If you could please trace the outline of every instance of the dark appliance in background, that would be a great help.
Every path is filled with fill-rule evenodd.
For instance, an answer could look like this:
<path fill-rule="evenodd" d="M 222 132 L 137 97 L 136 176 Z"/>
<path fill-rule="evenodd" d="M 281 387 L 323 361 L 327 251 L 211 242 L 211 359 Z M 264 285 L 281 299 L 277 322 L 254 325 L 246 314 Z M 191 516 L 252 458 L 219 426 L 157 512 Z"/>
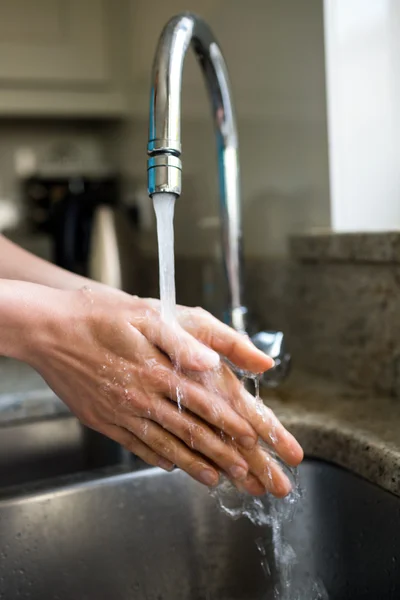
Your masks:
<path fill-rule="evenodd" d="M 35 176 L 26 179 L 23 183 L 23 192 L 26 203 L 26 218 L 29 231 L 33 234 L 46 234 L 50 236 L 52 252 L 50 260 L 61 267 L 84 276 L 88 276 L 90 239 L 95 211 L 99 206 L 104 204 L 115 207 L 120 206 L 120 181 L 118 176 L 112 175 L 91 177 L 79 176 L 51 177 Z"/>
<path fill-rule="evenodd" d="M 120 185 L 118 176 L 90 177 L 81 176 L 53 177 L 34 176 L 23 181 L 26 216 L 26 223 L 30 236 L 49 236 L 51 251 L 50 260 L 59 266 L 78 274 L 87 276 L 89 268 L 90 239 L 95 212 L 98 207 L 105 204 L 117 208 L 120 203 Z M 97 432 L 82 425 L 85 462 L 84 470 L 126 464 L 126 453 L 119 444 Z M 132 468 L 135 463 L 133 455 L 129 455 L 128 463 Z"/>

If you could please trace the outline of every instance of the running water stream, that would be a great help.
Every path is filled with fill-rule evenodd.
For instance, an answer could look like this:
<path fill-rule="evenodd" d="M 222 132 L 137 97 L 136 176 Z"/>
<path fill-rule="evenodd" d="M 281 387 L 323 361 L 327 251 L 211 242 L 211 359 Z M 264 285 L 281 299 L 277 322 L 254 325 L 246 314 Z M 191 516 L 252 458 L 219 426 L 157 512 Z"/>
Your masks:
<path fill-rule="evenodd" d="M 174 256 L 174 229 L 173 224 L 176 195 L 168 193 L 161 193 L 153 195 L 153 203 L 157 221 L 158 254 L 159 258 L 160 296 L 161 302 L 161 312 L 163 319 L 169 322 L 174 321 L 176 317 L 175 269 Z"/>
<path fill-rule="evenodd" d="M 296 552 L 285 540 L 284 525 L 292 519 L 302 495 L 298 481 L 297 469 L 290 469 L 275 456 L 292 483 L 292 492 L 284 499 L 275 499 L 270 494 L 261 500 L 239 491 L 225 478 L 221 478 L 221 482 L 211 493 L 216 500 L 221 510 L 234 519 L 245 517 L 260 528 L 260 534 L 256 542 L 261 556 L 261 563 L 266 575 L 267 582 L 264 600 L 328 600 L 328 596 L 322 583 L 307 574 L 296 572 Z M 174 265 L 174 235 L 173 222 L 176 195 L 167 193 L 153 194 L 153 200 L 157 221 L 161 309 L 162 318 L 173 323 L 176 318 L 175 272 Z M 249 379 L 255 383 L 255 400 L 262 408 L 262 401 L 259 395 L 259 379 L 249 373 Z M 212 386 L 212 379 L 203 378 L 204 385 Z M 270 548 L 272 541 L 272 553 Z"/>

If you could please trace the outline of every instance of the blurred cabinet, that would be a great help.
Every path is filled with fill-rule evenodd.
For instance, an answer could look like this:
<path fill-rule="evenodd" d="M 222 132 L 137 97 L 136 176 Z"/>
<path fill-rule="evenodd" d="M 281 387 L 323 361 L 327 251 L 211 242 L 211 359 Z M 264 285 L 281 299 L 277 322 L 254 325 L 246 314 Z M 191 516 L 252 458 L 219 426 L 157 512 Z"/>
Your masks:
<path fill-rule="evenodd" d="M 85 115 L 118 114 L 124 111 L 124 97 L 112 74 L 112 39 L 109 28 L 109 13 L 112 9 L 112 2 L 104 0 L 33 0 L 0 0 L 0 113 L 33 114 L 81 114 Z"/>

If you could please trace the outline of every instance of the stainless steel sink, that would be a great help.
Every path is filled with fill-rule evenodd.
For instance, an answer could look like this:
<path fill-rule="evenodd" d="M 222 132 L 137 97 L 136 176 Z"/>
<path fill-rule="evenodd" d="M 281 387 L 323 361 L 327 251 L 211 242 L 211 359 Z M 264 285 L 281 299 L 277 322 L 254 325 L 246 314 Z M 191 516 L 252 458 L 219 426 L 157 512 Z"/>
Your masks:
<path fill-rule="evenodd" d="M 128 453 L 124 452 L 119 445 L 81 425 L 65 405 L 46 384 L 37 372 L 24 363 L 12 359 L 0 358 L 0 491 L 6 487 L 28 483 L 83 471 L 91 471 L 114 465 L 130 462 Z"/>
<path fill-rule="evenodd" d="M 0 394 L 0 490 L 6 487 L 24 484 L 44 479 L 51 479 L 58 476 L 93 470 L 110 466 L 130 463 L 134 466 L 134 459 L 117 444 L 104 436 L 81 425 L 62 402 L 48 389 L 26 390 L 19 393 Z"/>
<path fill-rule="evenodd" d="M 69 414 L 19 422 L 0 427 L 0 489 L 10 486 L 25 484 L 44 479 L 51 479 L 55 477 L 105 467 L 123 462 L 123 452 L 120 446 L 103 436 L 81 425 L 77 419 Z"/>
<path fill-rule="evenodd" d="M 89 481 L 57 483 L 57 487 L 23 491 L 0 499 L 0 598 L 107 600 L 272 600 L 275 582 L 273 553 L 268 541 L 268 533 L 244 519 L 233 521 L 219 510 L 207 490 L 178 471 L 168 474 L 155 469 Z M 306 460 L 300 469 L 301 481 L 306 494 L 294 519 L 286 528 L 286 537 L 297 553 L 298 569 L 311 576 L 322 578 L 331 600 L 387 600 L 400 598 L 400 499 L 340 468 L 313 460 Z M 271 575 L 265 575 L 255 541 L 261 535 L 267 538 L 267 559 L 271 567 Z M 299 600 L 313 600 L 300 594 Z"/>
<path fill-rule="evenodd" d="M 0 357 L 0 494 L 10 487 L 26 485 L 63 476 L 87 473 L 93 479 L 105 470 L 126 471 L 136 470 L 143 467 L 143 463 L 116 443 L 106 437 L 83 426 L 51 389 L 36 371 L 26 364 L 13 359 Z"/>

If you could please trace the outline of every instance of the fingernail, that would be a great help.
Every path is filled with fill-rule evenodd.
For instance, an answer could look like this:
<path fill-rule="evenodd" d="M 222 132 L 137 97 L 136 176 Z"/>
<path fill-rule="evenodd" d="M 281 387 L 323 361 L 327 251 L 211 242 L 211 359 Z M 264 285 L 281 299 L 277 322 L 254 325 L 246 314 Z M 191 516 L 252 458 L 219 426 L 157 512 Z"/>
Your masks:
<path fill-rule="evenodd" d="M 229 470 L 230 475 L 235 479 L 238 480 L 244 480 L 246 477 L 248 472 L 247 469 L 239 465 L 233 465 Z"/>
<path fill-rule="evenodd" d="M 160 458 L 158 462 L 158 466 L 163 469 L 168 471 L 172 471 L 174 469 L 174 465 L 173 463 L 166 459 Z"/>
<path fill-rule="evenodd" d="M 244 448 L 249 450 L 253 448 L 256 444 L 257 440 L 254 438 L 250 436 L 243 436 L 238 439 L 239 444 Z"/>
<path fill-rule="evenodd" d="M 200 478 L 201 482 L 208 486 L 215 486 L 218 482 L 218 477 L 213 471 L 209 470 L 202 470 L 199 475 L 199 480 Z"/>

